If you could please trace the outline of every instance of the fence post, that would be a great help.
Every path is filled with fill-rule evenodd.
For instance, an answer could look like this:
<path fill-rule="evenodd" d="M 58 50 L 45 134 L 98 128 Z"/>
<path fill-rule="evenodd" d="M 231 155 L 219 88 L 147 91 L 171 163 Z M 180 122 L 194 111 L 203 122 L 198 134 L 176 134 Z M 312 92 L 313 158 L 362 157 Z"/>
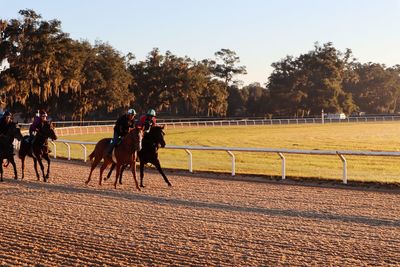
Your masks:
<path fill-rule="evenodd" d="M 192 173 L 193 173 L 192 160 L 192 153 L 187 149 L 185 149 L 185 150 L 189 157 L 189 172 Z"/>
<path fill-rule="evenodd" d="M 66 145 L 68 149 L 68 160 L 72 159 L 71 158 L 71 154 L 70 145 L 68 143 L 64 142 L 65 146 Z"/>
<path fill-rule="evenodd" d="M 83 147 L 84 151 L 84 162 L 87 162 L 87 149 L 85 145 L 83 144 L 79 144 Z"/>
<path fill-rule="evenodd" d="M 49 141 L 53 144 L 54 158 L 55 160 L 56 158 L 56 152 L 57 154 L 56 146 L 55 142 L 51 141 Z"/>
<path fill-rule="evenodd" d="M 337 155 L 340 157 L 340 158 L 343 164 L 343 184 L 347 184 L 347 162 L 344 156 L 340 154 Z"/>
<path fill-rule="evenodd" d="M 231 172 L 232 176 L 235 176 L 235 156 L 231 151 L 227 151 L 227 153 L 231 156 L 232 166 L 232 170 Z"/>
<path fill-rule="evenodd" d="M 278 153 L 278 154 L 280 157 L 282 161 L 282 168 L 281 166 L 282 172 L 282 179 L 283 181 L 286 177 L 286 173 L 285 168 L 286 170 L 285 166 L 286 166 L 285 162 L 285 158 L 283 154 L 282 153 Z"/>

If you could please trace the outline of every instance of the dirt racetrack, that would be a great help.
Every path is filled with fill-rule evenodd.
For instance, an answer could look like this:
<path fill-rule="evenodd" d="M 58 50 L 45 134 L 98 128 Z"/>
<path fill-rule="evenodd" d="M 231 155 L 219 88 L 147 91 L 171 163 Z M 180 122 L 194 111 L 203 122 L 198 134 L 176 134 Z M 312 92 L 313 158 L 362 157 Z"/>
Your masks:
<path fill-rule="evenodd" d="M 169 189 L 157 173 L 148 173 L 145 182 L 147 186 L 139 193 L 134 188 L 132 178 L 125 175 L 124 185 L 114 189 L 111 180 L 105 182 L 102 187 L 98 186 L 98 168 L 89 186 L 83 185 L 89 170 L 88 166 L 53 161 L 50 183 L 36 182 L 30 158 L 27 165 L 28 172 L 24 181 L 11 179 L 11 167 L 6 168 L 4 182 L 0 184 L 0 266 L 7 266 L 400 266 L 400 189 L 390 190 L 324 186 L 304 186 L 297 182 L 265 182 L 233 180 L 223 176 L 214 179 L 208 175 L 190 175 L 167 172 L 173 187 Z"/>

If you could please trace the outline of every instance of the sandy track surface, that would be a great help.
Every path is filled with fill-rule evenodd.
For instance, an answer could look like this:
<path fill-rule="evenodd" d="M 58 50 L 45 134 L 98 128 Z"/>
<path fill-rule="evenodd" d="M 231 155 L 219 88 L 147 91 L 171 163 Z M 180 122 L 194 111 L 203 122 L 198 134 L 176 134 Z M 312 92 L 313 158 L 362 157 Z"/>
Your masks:
<path fill-rule="evenodd" d="M 175 173 L 167 173 L 173 186 L 169 189 L 157 173 L 148 173 L 145 180 L 146 188 L 139 192 L 134 189 L 132 177 L 125 175 L 125 183 L 114 190 L 111 179 L 99 187 L 98 182 L 98 169 L 88 187 L 83 184 L 89 172 L 89 166 L 54 162 L 49 183 L 37 182 L 32 171 L 31 160 L 28 160 L 28 172 L 24 180 L 13 181 L 10 166 L 5 170 L 5 180 L 0 186 L 0 266 L 241 266 L 400 266 L 400 193 L 397 189 L 389 190 L 312 186 L 283 182 L 260 182 L 210 178 L 205 175 L 182 175 Z"/>

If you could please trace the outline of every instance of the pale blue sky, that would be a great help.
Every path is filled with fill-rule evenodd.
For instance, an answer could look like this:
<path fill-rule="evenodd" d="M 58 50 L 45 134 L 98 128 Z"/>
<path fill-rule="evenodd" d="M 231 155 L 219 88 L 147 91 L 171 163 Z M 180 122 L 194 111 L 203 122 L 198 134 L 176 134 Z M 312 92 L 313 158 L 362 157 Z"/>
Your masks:
<path fill-rule="evenodd" d="M 131 51 L 139 60 L 143 60 L 154 47 L 158 47 L 163 54 L 167 50 L 178 56 L 188 56 L 193 59 L 200 60 L 207 58 L 214 58 L 214 53 L 222 48 L 234 50 L 241 59 L 241 64 L 247 67 L 248 74 L 239 78 L 247 84 L 253 82 L 265 83 L 272 70 L 270 65 L 289 55 L 296 57 L 313 49 L 314 43 L 332 42 L 337 49 L 343 51 L 347 48 L 352 49 L 354 56 L 362 63 L 368 62 L 383 63 L 389 66 L 400 64 L 400 0 L 278 0 L 274 1 L 262 0 L 147 0 L 116 0 L 112 1 L 96 0 L 70 0 L 66 1 L 46 0 L 0 0 L 0 19 L 19 18 L 18 10 L 27 8 L 35 10 L 46 20 L 57 19 L 62 22 L 62 30 L 77 40 L 86 39 L 93 44 L 95 40 L 100 40 L 108 43 L 124 54 Z"/>

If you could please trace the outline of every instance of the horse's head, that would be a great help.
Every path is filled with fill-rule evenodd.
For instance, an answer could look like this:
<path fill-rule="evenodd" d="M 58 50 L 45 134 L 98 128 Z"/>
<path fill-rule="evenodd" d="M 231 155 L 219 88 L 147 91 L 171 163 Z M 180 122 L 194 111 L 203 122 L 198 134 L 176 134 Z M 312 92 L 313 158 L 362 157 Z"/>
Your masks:
<path fill-rule="evenodd" d="M 157 146 L 162 146 L 160 147 L 164 148 L 166 144 L 164 137 L 165 134 L 163 130 L 164 128 L 164 126 L 153 126 L 148 134 L 150 136 L 152 140 Z"/>
<path fill-rule="evenodd" d="M 11 131 L 10 135 L 14 136 L 12 137 L 18 140 L 19 141 L 21 141 L 23 138 L 23 134 L 22 136 L 21 130 L 18 124 L 19 123 L 12 122 L 9 128 L 9 131 Z"/>
<path fill-rule="evenodd" d="M 52 122 L 50 122 L 46 121 L 42 127 L 39 132 L 46 138 L 51 138 L 49 139 L 55 140 L 57 139 L 57 135 L 56 135 L 54 126 Z"/>

